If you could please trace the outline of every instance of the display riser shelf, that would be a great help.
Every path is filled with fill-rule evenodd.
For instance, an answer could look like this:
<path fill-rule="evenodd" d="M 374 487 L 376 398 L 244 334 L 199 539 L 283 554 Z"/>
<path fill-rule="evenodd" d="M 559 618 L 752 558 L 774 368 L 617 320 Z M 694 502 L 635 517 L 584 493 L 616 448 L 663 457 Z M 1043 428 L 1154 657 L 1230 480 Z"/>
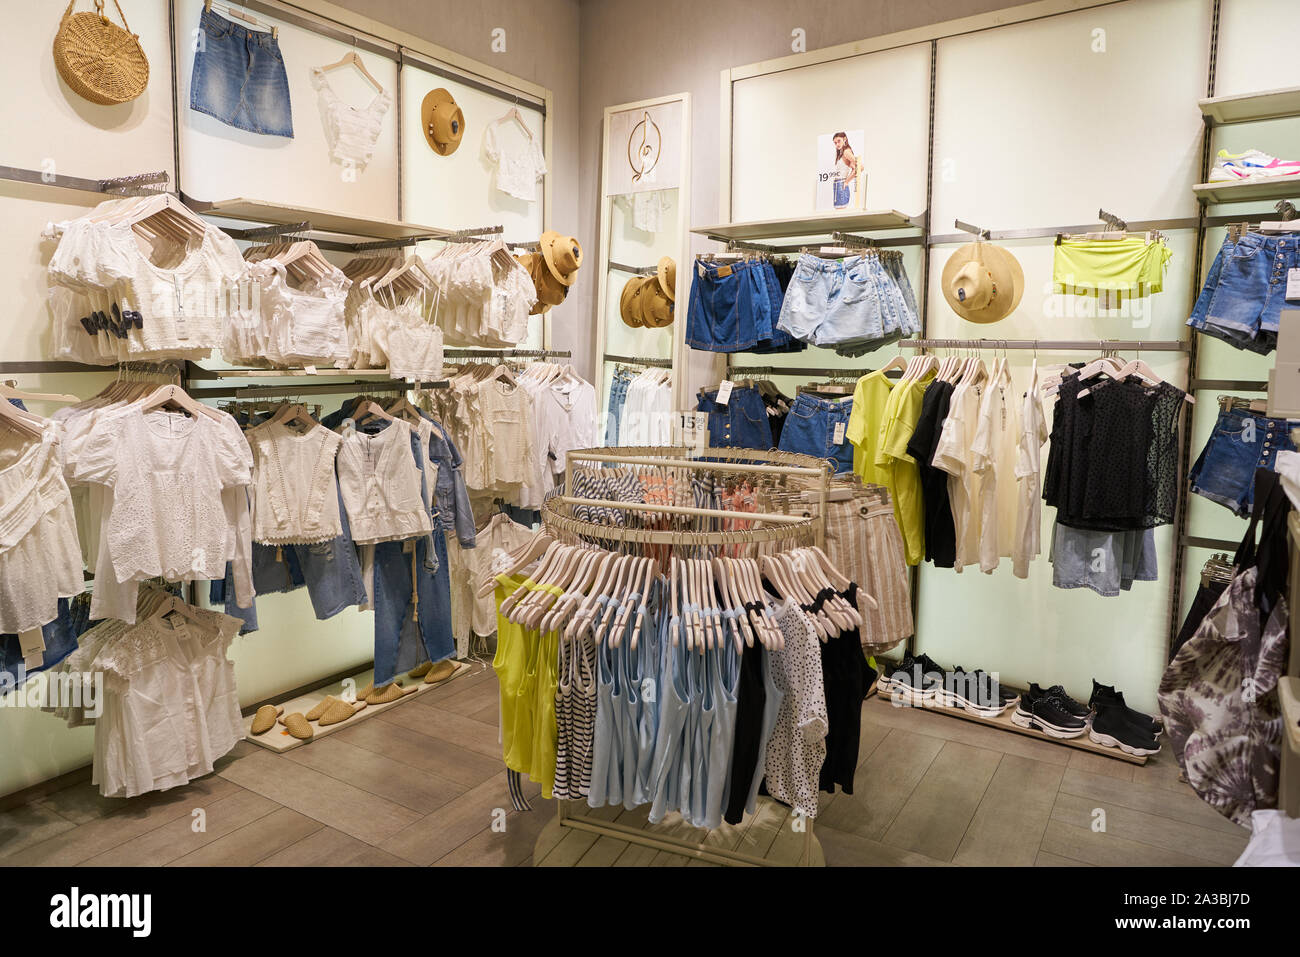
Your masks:
<path fill-rule="evenodd" d="M 1201 99 L 1198 103 L 1201 112 L 1218 126 L 1249 122 L 1296 117 L 1300 117 L 1300 86 L 1247 94 L 1226 95 Z"/>
<path fill-rule="evenodd" d="M 1196 197 L 1202 204 L 1218 204 L 1256 202 L 1285 199 L 1291 200 L 1300 198 L 1300 177 L 1293 176 L 1269 179 L 1197 184 L 1192 187 Z"/>
<path fill-rule="evenodd" d="M 263 200 L 244 198 L 237 198 L 208 202 L 185 197 L 186 202 L 197 212 L 205 215 L 235 220 L 280 225 L 291 225 L 309 221 L 314 232 L 381 240 L 437 239 L 453 234 L 450 230 L 382 218 L 362 217 L 305 207 L 283 205 Z"/>
<path fill-rule="evenodd" d="M 260 735 L 252 735 L 251 727 L 255 714 L 246 716 L 244 720 L 245 737 L 248 741 L 275 753 L 284 753 L 312 743 L 337 731 L 346 730 L 361 721 L 403 704 L 423 694 L 444 686 L 470 674 L 474 669 L 466 662 L 457 662 L 458 670 L 452 677 L 437 684 L 424 684 L 422 679 L 411 679 L 401 675 L 398 679 L 409 692 L 394 702 L 376 705 L 368 705 L 348 719 L 335 725 L 321 727 L 318 722 L 311 722 L 315 737 L 307 740 L 300 740 L 287 733 L 279 718 L 272 729 Z M 343 693 L 343 681 L 325 685 L 280 703 L 285 708 L 282 717 L 296 712 L 307 713 L 327 696 L 341 697 Z M 368 669 L 352 677 L 354 692 L 361 690 L 373 679 L 373 669 Z"/>
<path fill-rule="evenodd" d="M 1055 738 L 1038 731 L 1020 727 L 1011 721 L 1015 706 L 1009 708 L 999 716 L 992 718 L 975 715 L 958 708 L 928 704 L 917 710 L 966 721 L 1040 741 L 1094 754 L 1140 766 L 1147 764 L 1147 757 L 1127 754 L 1117 748 L 1106 747 L 1091 741 L 1087 732 L 1077 738 Z M 872 696 L 891 708 L 895 707 L 887 693 L 878 692 Z"/>

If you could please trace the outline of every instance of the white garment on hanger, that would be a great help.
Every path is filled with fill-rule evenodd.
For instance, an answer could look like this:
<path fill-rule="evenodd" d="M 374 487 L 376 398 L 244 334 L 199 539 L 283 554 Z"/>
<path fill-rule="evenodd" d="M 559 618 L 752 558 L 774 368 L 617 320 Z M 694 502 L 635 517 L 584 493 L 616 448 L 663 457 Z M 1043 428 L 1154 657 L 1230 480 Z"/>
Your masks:
<path fill-rule="evenodd" d="M 385 117 L 393 99 L 387 91 L 377 92 L 365 107 L 359 108 L 345 103 L 332 88 L 324 71 L 314 67 L 311 72 L 312 85 L 318 91 L 318 101 L 331 157 L 334 161 L 364 169 L 372 156 Z"/>
<path fill-rule="evenodd" d="M 507 116 L 488 124 L 485 130 L 483 147 L 485 155 L 496 167 L 495 185 L 498 190 L 516 198 L 531 203 L 537 199 L 537 185 L 547 171 L 544 155 L 537 134 L 528 136 Z"/>

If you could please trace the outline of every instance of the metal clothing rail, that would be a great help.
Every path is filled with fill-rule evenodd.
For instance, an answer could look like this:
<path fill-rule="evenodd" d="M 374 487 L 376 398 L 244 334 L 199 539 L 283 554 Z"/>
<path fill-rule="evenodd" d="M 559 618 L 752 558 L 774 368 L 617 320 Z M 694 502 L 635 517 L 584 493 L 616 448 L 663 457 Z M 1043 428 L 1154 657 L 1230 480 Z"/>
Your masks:
<path fill-rule="evenodd" d="M 672 359 L 648 358 L 640 358 L 609 354 L 605 354 L 603 358 L 605 362 L 610 362 L 656 368 L 672 369 Z"/>
<path fill-rule="evenodd" d="M 840 368 L 749 366 L 728 366 L 728 375 L 738 378 L 751 378 L 763 376 L 800 376 L 830 378 L 858 378 L 877 370 L 862 368 Z"/>
<path fill-rule="evenodd" d="M 450 348 L 444 350 L 444 358 L 463 358 L 467 359 L 482 358 L 534 358 L 538 359 L 553 358 L 571 358 L 572 354 L 571 350 L 527 349 L 485 349 L 461 348 Z"/>
<path fill-rule="evenodd" d="M 620 263 L 613 261 L 608 261 L 608 267 L 622 272 L 637 275 L 656 275 L 658 271 L 658 266 L 633 266 Z"/>
<path fill-rule="evenodd" d="M 244 229 L 232 227 L 217 227 L 233 239 L 250 241 L 265 239 L 271 239 L 283 236 L 309 232 L 313 229 L 311 223 L 307 221 L 291 224 L 276 224 L 260 227 Z"/>
<path fill-rule="evenodd" d="M 1078 224 L 1005 230 L 982 230 L 978 237 L 986 241 L 1000 241 L 1041 238 L 1054 238 L 1061 234 L 1096 232 L 1101 224 L 1096 222 L 1088 224 Z M 1126 224 L 1128 231 L 1137 232 L 1175 230 L 1193 230 L 1198 228 L 1199 220 L 1193 217 L 1130 222 Z M 966 243 L 971 241 L 971 233 L 980 227 L 965 228 L 970 225 L 957 222 L 957 227 L 966 231 L 950 234 L 936 234 L 929 237 L 928 245 L 933 246 Z M 1241 217 L 1235 217 L 1236 221 L 1243 221 Z"/>
<path fill-rule="evenodd" d="M 1258 392 L 1264 393 L 1268 391 L 1269 383 L 1265 380 L 1202 379 L 1192 378 L 1189 388 L 1193 391 L 1202 390 L 1224 390 Z"/>
<path fill-rule="evenodd" d="M 497 225 L 475 228 L 469 228 L 457 230 L 449 235 L 440 238 L 449 243 L 468 243 L 482 241 L 486 236 L 501 235 L 504 231 L 504 225 Z"/>
<path fill-rule="evenodd" d="M 215 398 L 247 399 L 332 394 L 355 394 L 389 392 L 404 392 L 417 389 L 438 389 L 450 387 L 446 380 L 433 381 L 407 382 L 400 380 L 377 381 L 369 380 L 355 380 L 348 382 L 323 382 L 319 384 L 279 386 L 235 386 L 189 389 L 188 394 L 196 399 Z"/>
<path fill-rule="evenodd" d="M 1128 340 L 1007 340 L 981 338 L 977 339 L 906 339 L 898 342 L 898 347 L 916 349 L 979 349 L 1004 350 L 1079 351 L 1084 350 L 1158 352 L 1188 352 L 1191 344 L 1182 340 L 1158 340 L 1150 341 Z"/>
<path fill-rule="evenodd" d="M 91 179 L 10 166 L 0 166 L 0 179 L 16 182 L 50 186 L 81 191 L 117 195 L 129 195 L 158 192 L 170 182 L 170 175 L 163 171 L 104 179 Z"/>

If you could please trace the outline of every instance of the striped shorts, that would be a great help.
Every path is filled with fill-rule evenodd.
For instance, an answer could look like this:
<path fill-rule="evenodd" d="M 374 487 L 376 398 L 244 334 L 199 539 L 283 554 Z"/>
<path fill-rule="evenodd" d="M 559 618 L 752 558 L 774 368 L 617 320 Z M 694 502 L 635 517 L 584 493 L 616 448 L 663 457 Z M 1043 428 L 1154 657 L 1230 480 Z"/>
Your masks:
<path fill-rule="evenodd" d="M 914 633 L 914 624 L 910 600 L 909 571 L 905 561 L 902 537 L 890 504 L 868 505 L 858 501 L 829 502 L 826 526 L 826 553 L 835 566 L 876 600 L 878 606 L 872 610 L 860 602 L 863 624 L 860 630 L 863 648 L 869 654 L 887 651 Z"/>

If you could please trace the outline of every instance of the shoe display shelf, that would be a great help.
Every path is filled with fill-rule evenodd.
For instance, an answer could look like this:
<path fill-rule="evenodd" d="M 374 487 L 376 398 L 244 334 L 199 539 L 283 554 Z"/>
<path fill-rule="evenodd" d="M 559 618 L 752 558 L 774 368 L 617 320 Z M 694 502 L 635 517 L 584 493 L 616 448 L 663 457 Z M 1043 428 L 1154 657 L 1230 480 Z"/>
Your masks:
<path fill-rule="evenodd" d="M 1300 117 L 1300 86 L 1259 92 L 1210 97 L 1197 101 L 1201 112 L 1216 126 L 1294 117 Z"/>
<path fill-rule="evenodd" d="M 1204 204 L 1220 204 L 1254 202 L 1300 198 L 1300 176 L 1282 177 L 1259 177 L 1236 181 L 1206 183 L 1194 185 L 1193 190 L 1198 201 Z"/>

